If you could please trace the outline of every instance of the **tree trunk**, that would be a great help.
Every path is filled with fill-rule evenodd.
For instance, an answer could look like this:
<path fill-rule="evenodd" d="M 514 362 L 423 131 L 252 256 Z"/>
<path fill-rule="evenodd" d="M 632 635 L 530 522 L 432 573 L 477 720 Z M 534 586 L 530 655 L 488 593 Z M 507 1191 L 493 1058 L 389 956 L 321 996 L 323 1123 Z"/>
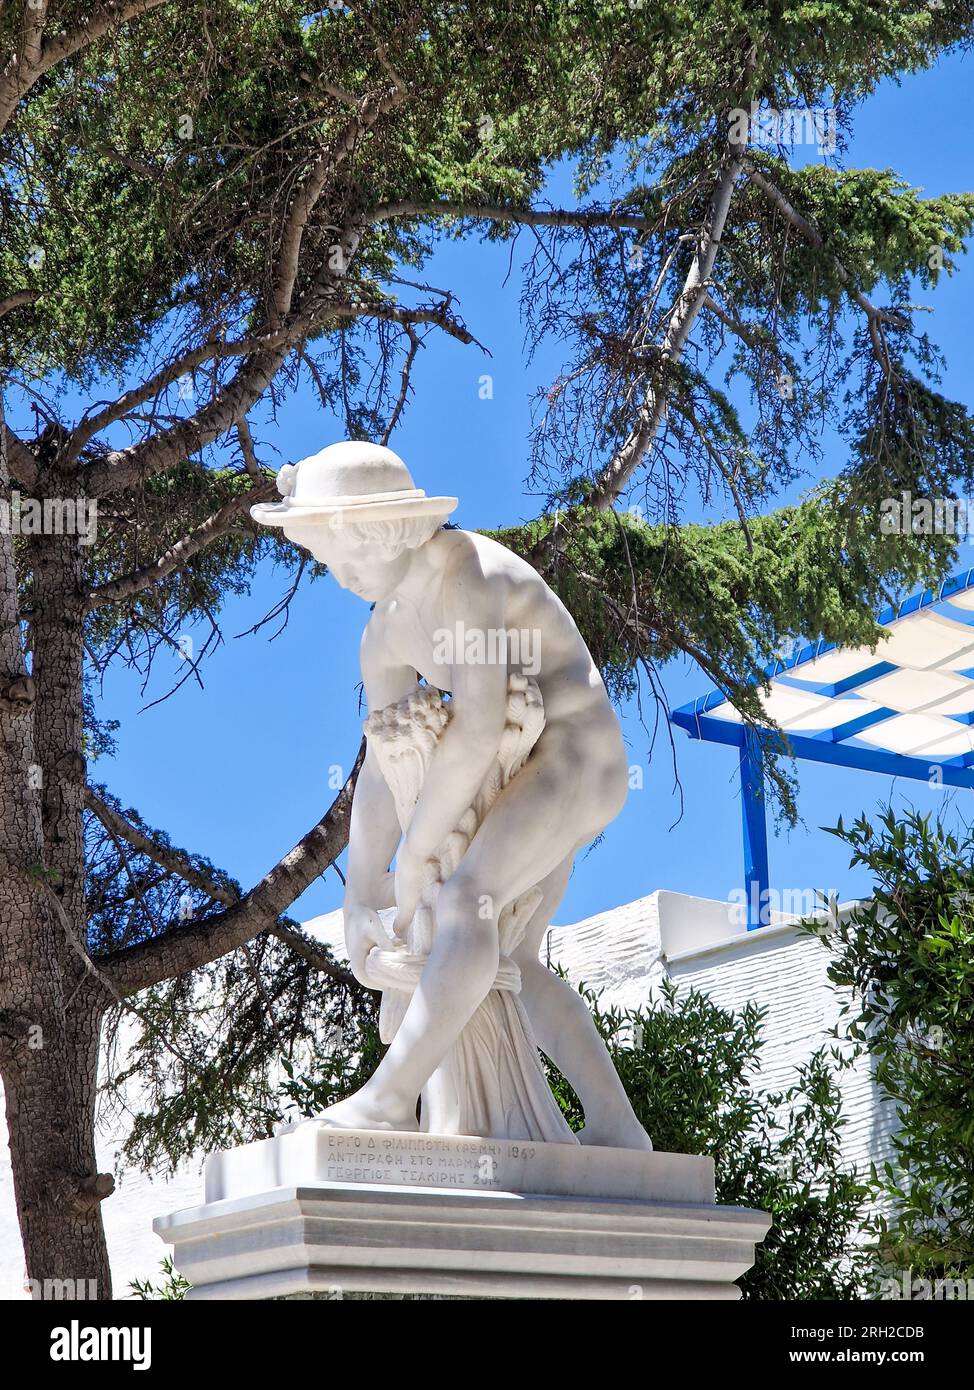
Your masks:
<path fill-rule="evenodd" d="M 100 1036 L 101 1008 L 91 1000 L 91 991 L 83 987 L 65 1015 L 63 1008 L 45 1010 L 38 999 L 28 1011 L 43 1030 L 41 1047 L 27 1041 L 3 1070 L 11 1161 L 27 1274 L 36 1297 L 70 1296 L 111 1299 L 111 1279 L 100 1206 L 109 1183 L 97 1177 L 94 1146 L 94 1115 Z"/>
<path fill-rule="evenodd" d="M 94 1116 L 101 1019 L 107 996 L 84 967 L 84 861 L 82 823 L 84 772 L 82 718 L 83 595 L 80 552 L 76 537 L 35 537 L 31 542 L 34 571 L 33 671 L 27 675 L 18 622 L 18 589 L 11 536 L 0 533 L 0 1073 L 4 1083 L 12 1169 L 28 1275 L 38 1296 L 72 1291 L 60 1281 L 71 1280 L 80 1296 L 111 1298 L 110 1272 L 99 1204 L 110 1184 L 95 1173 Z M 9 477 L 2 466 L 2 490 L 9 498 Z"/>

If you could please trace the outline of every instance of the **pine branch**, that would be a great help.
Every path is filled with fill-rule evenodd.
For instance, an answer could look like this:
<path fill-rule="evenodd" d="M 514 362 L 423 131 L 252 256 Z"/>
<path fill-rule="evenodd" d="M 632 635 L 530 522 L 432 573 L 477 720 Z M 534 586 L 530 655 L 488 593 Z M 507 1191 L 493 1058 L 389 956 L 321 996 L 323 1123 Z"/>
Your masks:
<path fill-rule="evenodd" d="M 883 325 L 888 323 L 900 329 L 908 326 L 905 317 L 895 311 L 877 308 L 856 286 L 847 268 L 828 246 L 821 232 L 791 204 L 783 192 L 756 166 L 746 163 L 745 170 L 747 178 L 764 193 L 786 220 L 813 246 L 829 257 L 848 297 L 866 316 L 874 356 L 885 376 L 890 380 L 895 374 L 885 343 Z"/>
<path fill-rule="evenodd" d="M 0 76 L 0 133 L 4 130 L 15 114 L 18 104 L 40 77 L 57 64 L 100 39 L 126 22 L 161 6 L 166 0 L 108 0 L 93 8 L 81 24 L 54 38 L 44 38 L 50 17 L 48 0 L 32 0 L 24 8 L 24 28 L 20 46 L 9 58 Z"/>
<path fill-rule="evenodd" d="M 601 511 L 610 509 L 621 495 L 656 435 L 665 413 L 668 390 L 665 367 L 679 362 L 698 314 L 708 299 L 712 274 L 730 207 L 735 185 L 743 167 L 744 145 L 728 135 L 724 162 L 711 197 L 707 214 L 698 235 L 696 252 L 671 315 L 669 326 L 658 354 L 663 370 L 662 375 L 650 381 L 633 425 L 625 441 L 601 472 L 586 500 L 587 505 Z M 557 536 L 557 527 L 549 535 Z"/>
<path fill-rule="evenodd" d="M 106 460 L 88 467 L 88 495 L 103 495 L 161 471 L 202 448 L 239 423 L 273 381 L 292 348 L 301 344 L 315 326 L 327 320 L 337 307 L 333 302 L 338 285 L 343 281 L 366 224 L 361 214 L 351 217 L 338 236 L 342 252 L 339 265 L 330 265 L 314 282 L 297 312 L 288 316 L 299 271 L 301 242 L 310 216 L 335 168 L 356 149 L 363 135 L 405 99 L 407 92 L 397 87 L 377 98 L 364 98 L 353 121 L 347 126 L 336 150 L 323 153 L 306 178 L 286 220 L 272 278 L 274 287 L 263 339 L 259 340 L 229 384 L 192 416 L 127 449 L 112 452 Z M 233 349 L 225 348 L 207 355 L 224 355 Z"/>
<path fill-rule="evenodd" d="M 3 418 L 2 401 L 0 399 L 0 448 L 5 466 L 4 471 L 9 477 L 28 489 L 36 488 L 39 476 L 39 469 L 37 461 L 33 453 L 23 441 L 9 427 Z"/>
<path fill-rule="evenodd" d="M 232 499 L 172 546 L 154 562 L 96 587 L 88 593 L 88 608 L 94 609 L 132 597 L 144 589 L 152 586 L 182 568 L 194 557 L 215 541 L 238 530 L 242 519 L 248 518 L 250 505 L 276 497 L 276 487 L 274 481 L 265 479 L 261 484 Z"/>
<path fill-rule="evenodd" d="M 646 230 L 652 225 L 646 217 L 636 214 L 622 214 L 600 209 L 582 210 L 540 209 L 445 201 L 437 201 L 427 204 L 414 201 L 399 201 L 378 206 L 368 216 L 368 221 L 375 223 L 403 218 L 423 217 L 466 218 L 533 226 L 569 227 L 586 229 L 602 227 L 624 230 Z"/>
<path fill-rule="evenodd" d="M 210 963 L 247 942 L 262 931 L 273 931 L 278 925 L 277 919 L 338 857 L 347 844 L 352 797 L 364 753 L 364 740 L 348 780 L 325 815 L 237 904 L 202 922 L 176 925 L 151 940 L 97 958 L 99 972 L 119 995 L 127 996 Z"/>
<path fill-rule="evenodd" d="M 184 853 L 155 839 L 145 830 L 134 825 L 104 800 L 95 787 L 88 785 L 85 789 L 85 803 L 107 829 L 165 870 L 204 892 L 215 901 L 229 907 L 240 900 L 240 892 L 194 866 Z"/>
<path fill-rule="evenodd" d="M 403 88 L 395 86 L 378 97 L 367 96 L 358 103 L 356 114 L 346 127 L 335 148 L 326 149 L 319 157 L 296 194 L 284 227 L 273 294 L 270 321 L 272 327 L 281 322 L 290 310 L 294 286 L 297 278 L 302 240 L 312 213 L 330 179 L 341 164 L 356 148 L 363 135 L 384 115 L 403 103 L 407 94 Z"/>

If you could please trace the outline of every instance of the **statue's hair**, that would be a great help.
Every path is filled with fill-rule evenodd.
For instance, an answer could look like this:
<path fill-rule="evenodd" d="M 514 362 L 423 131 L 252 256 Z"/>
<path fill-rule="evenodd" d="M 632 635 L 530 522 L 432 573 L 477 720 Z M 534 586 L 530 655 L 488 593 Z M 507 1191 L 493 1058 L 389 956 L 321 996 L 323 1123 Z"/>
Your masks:
<path fill-rule="evenodd" d="M 368 546 L 378 551 L 384 560 L 395 559 L 403 550 L 417 549 L 428 541 L 442 525 L 443 519 L 441 515 L 415 517 L 406 516 L 390 519 L 350 521 L 342 520 L 336 531 L 353 546 Z"/>

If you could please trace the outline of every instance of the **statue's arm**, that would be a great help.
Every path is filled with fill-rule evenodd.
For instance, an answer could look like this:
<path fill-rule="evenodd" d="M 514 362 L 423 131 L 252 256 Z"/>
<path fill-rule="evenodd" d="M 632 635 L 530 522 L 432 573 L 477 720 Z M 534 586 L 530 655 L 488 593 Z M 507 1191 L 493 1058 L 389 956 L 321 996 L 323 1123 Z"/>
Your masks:
<path fill-rule="evenodd" d="M 439 739 L 425 777 L 419 801 L 397 858 L 396 879 L 397 930 L 401 931 L 411 917 L 420 893 L 425 862 L 432 857 L 472 804 L 499 749 L 507 715 L 508 675 L 506 663 L 474 664 L 456 660 L 451 669 L 452 686 L 451 719 Z M 444 586 L 444 605 L 448 631 L 460 621 L 466 631 L 498 629 L 505 627 L 506 581 L 502 575 L 484 575 L 477 554 L 465 555 Z"/>
<path fill-rule="evenodd" d="M 344 910 L 346 943 L 354 973 L 364 982 L 364 963 L 372 944 L 387 944 L 387 937 L 377 915 L 378 909 L 392 905 L 388 868 L 400 839 L 401 832 L 393 798 L 371 749 L 368 749 L 356 783 L 351 812 Z M 370 714 L 398 700 L 416 685 L 417 678 L 415 670 L 385 661 L 367 627 L 361 652 L 363 682 Z"/>
<path fill-rule="evenodd" d="M 351 812 L 345 898 L 345 910 L 353 903 L 377 909 L 388 905 L 387 871 L 400 839 L 400 829 L 392 797 L 372 752 L 368 750 L 356 784 Z"/>

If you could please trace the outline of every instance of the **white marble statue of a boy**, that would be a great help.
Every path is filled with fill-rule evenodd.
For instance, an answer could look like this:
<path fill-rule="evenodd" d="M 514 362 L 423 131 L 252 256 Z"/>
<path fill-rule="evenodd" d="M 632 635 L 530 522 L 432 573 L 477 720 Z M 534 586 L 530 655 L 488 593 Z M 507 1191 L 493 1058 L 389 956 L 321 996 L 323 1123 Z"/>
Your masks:
<path fill-rule="evenodd" d="M 387 904 L 388 867 L 395 853 L 395 932 L 400 936 L 417 906 L 425 866 L 471 804 L 497 751 L 506 717 L 510 673 L 531 675 L 543 698 L 545 726 L 527 762 L 490 809 L 459 865 L 438 892 L 434 944 L 404 1018 L 382 1062 L 364 1088 L 325 1111 L 321 1120 L 338 1128 L 415 1130 L 419 1094 L 493 984 L 498 965 L 498 917 L 503 908 L 535 884 L 544 892 L 515 957 L 522 978 L 521 997 L 539 1043 L 573 1084 L 585 1112 L 581 1143 L 651 1149 L 582 997 L 538 959 L 542 937 L 565 891 L 575 853 L 619 814 L 627 792 L 627 764 L 621 732 L 601 677 L 568 611 L 529 564 L 492 539 L 443 525 L 457 499 L 425 496 L 395 453 L 378 445 L 344 441 L 280 472 L 281 503 L 253 507 L 254 519 L 274 526 L 328 567 L 340 585 L 375 606 L 362 638 L 361 669 L 370 714 L 414 690 L 418 674 L 439 690 L 451 692 L 451 718 L 433 754 L 416 809 L 403 840 L 392 796 L 372 754 L 366 754 L 353 799 L 344 910 L 346 941 L 354 974 L 365 982 L 365 962 L 372 947 L 390 945 L 377 911 Z"/>

